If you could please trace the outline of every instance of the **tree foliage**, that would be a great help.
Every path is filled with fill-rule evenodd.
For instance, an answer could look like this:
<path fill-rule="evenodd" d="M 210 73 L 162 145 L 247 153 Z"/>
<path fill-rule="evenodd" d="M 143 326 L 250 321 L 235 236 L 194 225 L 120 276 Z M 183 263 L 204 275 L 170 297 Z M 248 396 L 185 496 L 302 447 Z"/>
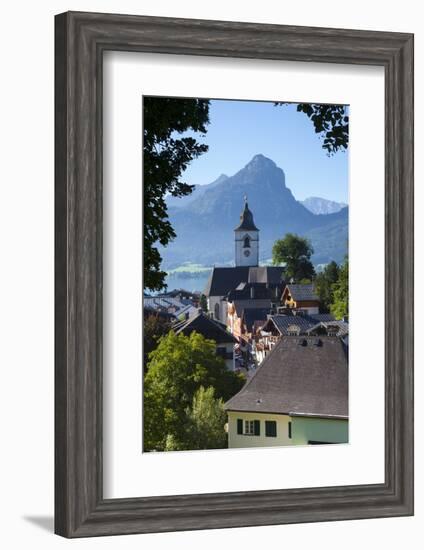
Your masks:
<path fill-rule="evenodd" d="M 207 150 L 209 146 L 197 142 L 195 137 L 181 135 L 187 131 L 198 132 L 204 135 L 209 121 L 209 100 L 147 97 L 144 100 L 143 167 L 144 224 L 144 287 L 151 290 L 159 290 L 165 286 L 164 282 L 166 274 L 161 268 L 161 256 L 156 244 L 166 246 L 176 235 L 169 220 L 165 199 L 168 194 L 179 197 L 191 193 L 193 187 L 179 179 L 189 163 Z"/>
<path fill-rule="evenodd" d="M 205 312 L 209 311 L 208 310 L 207 298 L 206 297 L 204 294 L 201 294 L 200 299 L 199 306 L 200 304 L 201 309 Z"/>
<path fill-rule="evenodd" d="M 245 378 L 226 369 L 224 360 L 216 355 L 216 345 L 214 341 L 206 339 L 194 331 L 189 337 L 182 334 L 177 335 L 172 331 L 160 339 L 158 347 L 151 353 L 148 371 L 144 379 L 144 450 L 165 450 L 172 445 L 183 446 L 191 441 L 187 429 L 187 410 L 192 407 L 195 394 L 201 388 L 213 388 L 215 398 L 226 401 L 241 389 Z"/>
<path fill-rule="evenodd" d="M 314 127 L 315 133 L 319 134 L 320 138 L 323 140 L 322 147 L 326 150 L 328 155 L 332 155 L 338 151 L 347 149 L 349 140 L 349 116 L 347 110 L 347 106 L 341 105 L 311 104 L 313 103 L 301 103 L 297 105 L 297 111 L 305 113 L 312 122 Z M 276 105 L 283 105 L 288 104 L 283 102 L 277 102 Z"/>
<path fill-rule="evenodd" d="M 143 334 L 143 364 L 144 372 L 147 372 L 147 367 L 149 355 L 152 351 L 156 349 L 160 338 L 168 333 L 171 327 L 171 323 L 159 315 L 149 315 L 144 319 Z"/>
<path fill-rule="evenodd" d="M 338 280 L 333 286 L 333 301 L 331 305 L 330 310 L 334 317 L 339 320 L 348 315 L 349 297 L 349 263 L 347 257 L 340 269 Z"/>
<path fill-rule="evenodd" d="M 334 284 L 338 281 L 340 269 L 336 262 L 333 261 L 327 264 L 322 272 L 317 274 L 315 281 L 317 291 L 320 301 L 320 309 L 321 313 L 329 313 L 332 302 L 333 304 L 334 290 Z"/>
<path fill-rule="evenodd" d="M 214 395 L 215 391 L 213 387 L 205 389 L 202 385 L 194 395 L 191 408 L 186 408 L 185 429 L 185 436 L 183 441 L 178 441 L 173 433 L 167 435 L 165 447 L 166 450 L 189 450 L 212 449 L 225 448 L 227 445 L 227 435 L 225 431 L 226 415 L 224 408 L 224 401 L 221 399 L 215 399 Z"/>
<path fill-rule="evenodd" d="M 300 281 L 304 279 L 311 280 L 315 277 L 315 271 L 312 263 L 310 259 L 313 253 L 313 249 L 309 240 L 292 233 L 287 233 L 284 238 L 275 241 L 272 251 L 272 258 L 274 265 L 285 264 L 285 272 L 286 280 Z"/>

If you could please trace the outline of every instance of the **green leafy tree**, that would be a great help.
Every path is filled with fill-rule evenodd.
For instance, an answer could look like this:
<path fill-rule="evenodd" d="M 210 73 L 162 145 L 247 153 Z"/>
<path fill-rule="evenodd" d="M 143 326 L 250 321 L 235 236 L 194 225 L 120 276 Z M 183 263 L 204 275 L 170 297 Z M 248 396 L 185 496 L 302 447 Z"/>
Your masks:
<path fill-rule="evenodd" d="M 201 294 L 200 301 L 200 306 L 203 311 L 206 312 L 208 311 L 208 307 L 207 300 L 206 296 L 203 294 Z"/>
<path fill-rule="evenodd" d="M 320 309 L 321 313 L 329 313 L 331 305 L 333 301 L 334 293 L 334 284 L 338 281 L 340 269 L 336 262 L 333 261 L 327 264 L 322 272 L 317 274 L 315 281 L 316 288 L 320 301 Z"/>
<path fill-rule="evenodd" d="M 160 338 L 168 333 L 171 327 L 171 323 L 159 315 L 149 315 L 144 319 L 143 334 L 143 364 L 144 372 L 147 372 L 147 370 L 149 355 L 152 351 L 156 349 Z"/>
<path fill-rule="evenodd" d="M 346 105 L 334 105 L 301 103 L 297 105 L 297 111 L 306 114 L 313 124 L 315 132 L 322 140 L 322 147 L 326 150 L 328 155 L 332 155 L 339 151 L 343 151 L 348 148 L 349 138 L 349 117 Z M 287 103 L 277 101 L 276 105 L 287 105 Z"/>
<path fill-rule="evenodd" d="M 166 450 L 183 450 L 210 449 L 227 448 L 227 435 L 225 431 L 226 415 L 224 408 L 224 403 L 222 399 L 215 399 L 214 395 L 215 391 L 213 387 L 205 389 L 202 385 L 196 392 L 194 396 L 191 408 L 186 408 L 186 423 L 185 436 L 183 441 L 178 441 L 173 433 L 167 435 L 165 447 Z"/>
<path fill-rule="evenodd" d="M 349 295 L 349 268 L 348 257 L 341 267 L 337 282 L 333 286 L 333 301 L 330 308 L 331 313 L 339 320 L 348 315 Z"/>
<path fill-rule="evenodd" d="M 287 233 L 284 238 L 275 241 L 272 251 L 272 259 L 274 265 L 285 264 L 285 272 L 286 280 L 294 279 L 296 281 L 300 281 L 304 279 L 311 280 L 315 278 L 315 271 L 312 263 L 310 260 L 313 250 L 312 246 L 309 240 L 292 233 Z"/>
<path fill-rule="evenodd" d="M 169 219 L 165 199 L 168 194 L 179 197 L 192 193 L 193 187 L 184 182 L 180 178 L 190 162 L 209 149 L 207 145 L 198 143 L 193 136 L 181 135 L 189 130 L 204 135 L 209 121 L 209 100 L 148 97 L 144 97 L 143 166 L 144 230 L 144 288 L 152 290 L 159 290 L 165 286 L 166 272 L 161 270 L 161 255 L 156 245 L 166 246 L 176 235 Z"/>
<path fill-rule="evenodd" d="M 194 396 L 201 386 L 214 389 L 215 398 L 226 401 L 241 389 L 244 383 L 244 377 L 226 369 L 224 360 L 216 355 L 216 343 L 195 332 L 188 336 L 181 334 L 177 335 L 172 331 L 160 339 L 158 347 L 150 355 L 149 369 L 144 379 L 144 450 L 165 450 L 171 444 L 183 445 L 189 437 L 187 433 L 187 415 L 186 410 L 192 406 Z"/>

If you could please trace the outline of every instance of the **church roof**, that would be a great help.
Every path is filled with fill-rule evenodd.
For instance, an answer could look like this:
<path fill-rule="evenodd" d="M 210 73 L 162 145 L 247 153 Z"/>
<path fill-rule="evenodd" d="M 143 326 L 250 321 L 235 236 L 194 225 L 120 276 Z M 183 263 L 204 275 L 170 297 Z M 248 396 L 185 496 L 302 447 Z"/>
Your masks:
<path fill-rule="evenodd" d="M 258 267 L 239 266 L 237 267 L 214 267 L 205 289 L 205 296 L 226 296 L 232 290 L 236 289 L 240 283 L 268 283 L 277 284 L 283 282 L 283 268 L 274 266 Z"/>
<path fill-rule="evenodd" d="M 252 299 L 250 300 L 266 299 L 274 301 L 279 301 L 283 288 L 284 282 L 272 283 L 243 282 L 238 285 L 236 289 L 232 289 L 227 295 L 227 300 L 231 302 L 235 300 L 241 300 Z"/>
<path fill-rule="evenodd" d="M 348 366 L 346 348 L 340 338 L 327 336 L 316 337 L 304 336 L 286 336 L 280 340 L 265 359 L 252 377 L 239 392 L 224 405 L 226 410 L 313 416 L 348 419 Z"/>
<path fill-rule="evenodd" d="M 240 216 L 240 222 L 239 226 L 235 228 L 235 231 L 241 230 L 250 231 L 259 231 L 259 230 L 255 225 L 253 219 L 253 215 L 249 208 L 248 209 L 248 204 L 246 200 L 244 209 L 242 212 Z"/>

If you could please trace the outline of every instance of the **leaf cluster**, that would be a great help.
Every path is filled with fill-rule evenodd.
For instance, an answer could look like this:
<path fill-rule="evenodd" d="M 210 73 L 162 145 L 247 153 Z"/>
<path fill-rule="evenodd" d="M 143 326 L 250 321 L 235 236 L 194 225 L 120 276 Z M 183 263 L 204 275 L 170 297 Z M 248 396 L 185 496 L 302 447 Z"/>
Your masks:
<path fill-rule="evenodd" d="M 315 281 L 315 285 L 320 301 L 320 313 L 329 313 L 334 299 L 334 286 L 337 282 L 339 278 L 340 269 L 338 265 L 335 261 L 333 261 L 327 264 L 322 272 L 317 274 Z"/>
<path fill-rule="evenodd" d="M 330 310 L 334 317 L 339 320 L 348 316 L 349 312 L 349 264 L 347 256 L 344 262 L 340 269 L 338 280 L 333 286 L 333 301 L 331 305 Z"/>
<path fill-rule="evenodd" d="M 195 332 L 187 336 L 181 334 L 177 335 L 172 331 L 160 339 L 158 347 L 151 354 L 147 373 L 144 379 L 144 450 L 167 450 L 167 437 L 169 446 L 169 436 L 180 445 L 191 441 L 187 434 L 187 410 L 192 408 L 195 394 L 201 387 L 214 389 L 214 398 L 226 401 L 241 389 L 244 382 L 244 378 L 226 368 L 224 360 L 216 355 L 216 343 Z"/>
<path fill-rule="evenodd" d="M 151 97 L 145 97 L 143 108 L 144 121 L 143 142 L 143 186 L 144 208 L 144 287 L 151 290 L 159 290 L 165 286 L 164 282 L 166 274 L 161 268 L 161 257 L 156 243 L 166 246 L 176 235 L 169 219 L 165 198 L 169 194 L 177 197 L 191 194 L 193 187 L 180 179 L 190 162 L 208 150 L 208 146 L 202 143 L 198 143 L 194 137 L 184 134 L 188 131 L 204 135 L 209 121 L 209 100 Z"/>
<path fill-rule="evenodd" d="M 305 279 L 310 280 L 314 279 L 315 275 L 315 271 L 312 263 L 310 259 L 313 253 L 313 247 L 308 239 L 292 233 L 287 233 L 283 239 L 276 240 L 273 246 L 272 253 L 272 260 L 274 265 L 278 265 L 285 264 L 285 272 L 286 280 L 293 280 L 298 282 Z"/>

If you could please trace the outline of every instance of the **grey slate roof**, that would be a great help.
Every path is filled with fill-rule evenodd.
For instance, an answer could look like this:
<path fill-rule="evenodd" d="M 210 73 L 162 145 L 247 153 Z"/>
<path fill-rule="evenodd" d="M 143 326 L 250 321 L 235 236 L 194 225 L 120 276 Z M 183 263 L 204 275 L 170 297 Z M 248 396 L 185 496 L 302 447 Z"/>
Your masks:
<path fill-rule="evenodd" d="M 335 320 L 334 316 L 330 313 L 320 313 L 316 314 L 312 314 L 309 316 L 317 322 L 330 322 L 335 321 Z"/>
<path fill-rule="evenodd" d="M 254 283 L 244 282 L 239 284 L 236 288 L 230 291 L 227 295 L 228 301 L 247 299 L 255 300 L 260 299 L 266 299 L 274 301 L 274 302 L 279 301 L 282 291 L 283 283 L 260 283 L 256 282 Z"/>
<path fill-rule="evenodd" d="M 339 337 L 286 336 L 279 341 L 252 377 L 239 392 L 224 405 L 226 410 L 264 413 L 293 414 L 309 416 L 348 418 L 348 368 L 346 348 Z"/>
<path fill-rule="evenodd" d="M 270 283 L 277 284 L 283 282 L 283 272 L 284 268 L 275 266 L 251 267 L 240 266 L 238 267 L 214 267 L 211 274 L 205 290 L 205 296 L 226 296 L 232 290 L 237 288 L 240 283 Z"/>
<path fill-rule="evenodd" d="M 303 285 L 301 284 L 288 284 L 287 287 L 292 297 L 296 301 L 318 301 L 319 299 L 312 284 Z"/>
<path fill-rule="evenodd" d="M 334 320 L 332 321 L 321 321 L 307 330 L 308 334 L 314 334 L 319 332 L 320 328 L 327 330 L 328 327 L 334 326 L 338 327 L 338 332 L 337 330 L 336 336 L 343 337 L 349 334 L 349 325 L 347 322 L 340 320 Z"/>
<path fill-rule="evenodd" d="M 197 310 L 193 306 L 191 301 L 187 300 L 180 300 L 171 296 L 166 295 L 154 296 L 149 296 L 143 295 L 143 307 L 156 310 L 157 311 L 168 311 L 169 309 L 173 309 L 177 310 L 173 313 L 176 317 L 186 314 L 191 315 Z"/>
<path fill-rule="evenodd" d="M 255 225 L 253 219 L 253 215 L 249 208 L 248 209 L 248 204 L 246 200 L 244 209 L 242 212 L 240 216 L 240 223 L 235 229 L 235 231 L 239 230 L 252 231 L 259 231 L 259 230 Z"/>
<path fill-rule="evenodd" d="M 236 343 L 237 341 L 233 335 L 226 330 L 225 325 L 217 321 L 212 319 L 200 311 L 197 315 L 185 321 L 178 323 L 173 326 L 173 330 L 177 334 L 183 333 L 187 336 L 195 331 L 208 339 L 212 339 L 217 343 Z"/>
<path fill-rule="evenodd" d="M 248 283 L 266 283 L 275 284 L 284 283 L 284 268 L 277 266 L 259 266 L 257 267 L 250 267 L 248 274 Z"/>
<path fill-rule="evenodd" d="M 281 335 L 288 335 L 288 327 L 294 325 L 299 327 L 301 334 L 305 334 L 310 328 L 316 324 L 316 322 L 310 318 L 305 316 L 295 315 L 297 316 L 289 315 L 271 315 L 269 318 L 268 323 L 273 323 Z M 263 330 L 267 330 L 267 328 L 263 326 Z"/>
<path fill-rule="evenodd" d="M 269 332 L 269 325 L 272 323 L 281 335 L 288 335 L 288 327 L 292 325 L 299 326 L 301 334 L 306 334 L 316 326 L 320 326 L 320 323 L 328 322 L 328 324 L 334 324 L 334 317 L 330 314 L 312 314 L 310 315 L 306 314 L 285 314 L 269 315 L 267 323 L 262 329 Z M 321 321 L 321 319 L 326 319 L 326 321 Z"/>

